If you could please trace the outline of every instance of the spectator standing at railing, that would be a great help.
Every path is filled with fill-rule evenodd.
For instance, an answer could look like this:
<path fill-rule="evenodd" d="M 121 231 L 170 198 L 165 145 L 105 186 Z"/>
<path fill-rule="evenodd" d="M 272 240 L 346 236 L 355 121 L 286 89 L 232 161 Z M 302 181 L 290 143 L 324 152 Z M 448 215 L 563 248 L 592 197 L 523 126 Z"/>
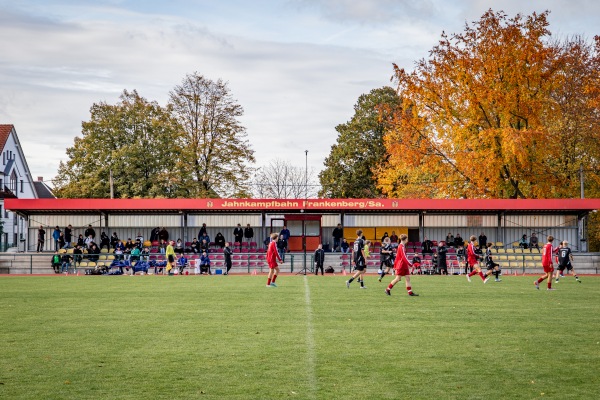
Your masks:
<path fill-rule="evenodd" d="M 60 235 L 61 231 L 59 227 L 57 226 L 56 226 L 53 232 L 52 236 L 54 241 L 55 247 L 55 251 L 58 251 L 59 247 L 59 242 L 58 242 Z"/>
<path fill-rule="evenodd" d="M 282 260 L 282 262 L 285 262 L 285 256 L 287 244 L 285 240 L 280 236 L 278 239 L 276 246 L 277 246 L 277 249 L 279 256 Z M 268 242 L 267 245 L 268 247 Z"/>
<path fill-rule="evenodd" d="M 232 255 L 232 251 L 229 246 L 229 242 L 226 242 L 223 250 L 224 260 L 226 268 L 225 275 L 228 275 L 230 268 L 231 270 L 232 265 L 232 261 L 231 257 Z"/>
<path fill-rule="evenodd" d="M 247 241 L 251 241 L 252 240 L 254 236 L 254 232 L 252 227 L 251 227 L 249 223 L 248 223 L 246 228 L 244 230 L 244 236 Z"/>
<path fill-rule="evenodd" d="M 284 240 L 285 244 L 285 249 L 287 252 L 288 246 L 288 242 L 291 235 L 289 230 L 285 224 L 280 232 L 279 238 Z"/>
<path fill-rule="evenodd" d="M 70 224 L 64 229 L 64 233 L 65 243 L 64 248 L 68 249 L 68 248 L 72 247 L 71 242 L 72 244 L 72 227 Z"/>
<path fill-rule="evenodd" d="M 42 225 L 41 224 L 38 230 L 38 237 L 37 248 L 36 250 L 38 253 L 43 251 L 45 239 L 45 235 L 46 233 Z"/>
<path fill-rule="evenodd" d="M 91 236 L 93 240 L 94 238 L 95 240 L 96 235 L 95 231 L 92 226 L 93 225 L 89 224 L 87 229 L 85 230 L 84 235 L 86 237 L 87 237 Z"/>
<path fill-rule="evenodd" d="M 343 237 L 343 229 L 341 224 L 337 224 L 336 228 L 334 228 L 332 233 L 333 241 L 333 247 L 332 251 L 334 252 L 337 251 L 341 251 L 341 240 Z"/>
<path fill-rule="evenodd" d="M 236 228 L 234 229 L 233 233 L 234 237 L 234 241 L 240 243 L 243 241 L 244 229 L 240 226 L 242 225 L 238 223 Z"/>

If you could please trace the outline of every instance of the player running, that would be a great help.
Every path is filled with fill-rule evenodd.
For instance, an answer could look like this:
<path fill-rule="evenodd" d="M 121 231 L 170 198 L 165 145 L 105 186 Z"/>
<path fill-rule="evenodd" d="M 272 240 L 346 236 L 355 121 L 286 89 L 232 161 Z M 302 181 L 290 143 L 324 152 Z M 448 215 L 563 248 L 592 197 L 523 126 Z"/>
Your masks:
<path fill-rule="evenodd" d="M 269 287 L 278 287 L 275 283 L 277 277 L 280 270 L 276 261 L 283 262 L 277 250 L 276 243 L 279 235 L 276 233 L 272 233 L 270 236 L 271 240 L 269 244 L 266 257 L 269 268 L 268 280 L 266 286 Z"/>
<path fill-rule="evenodd" d="M 390 270 L 393 266 L 393 251 L 390 238 L 386 237 L 383 242 L 383 244 L 380 250 L 380 270 L 382 271 L 378 279 L 379 282 L 381 282 L 384 276 L 390 272 Z"/>
<path fill-rule="evenodd" d="M 573 257 L 572 251 L 568 246 L 568 241 L 564 240 L 560 244 L 558 251 L 558 266 L 555 278 L 555 282 L 558 283 L 559 281 L 559 275 L 562 276 L 565 268 L 574 276 L 577 282 L 581 283 L 581 281 L 578 277 L 572 265 Z"/>
<path fill-rule="evenodd" d="M 354 243 L 353 248 L 353 260 L 355 267 L 356 272 L 346 283 L 347 288 L 349 288 L 351 283 L 357 278 L 360 284 L 360 289 L 365 289 L 363 276 L 365 272 L 366 268 L 366 259 L 364 251 L 365 242 L 362 238 L 362 230 L 356 230 L 357 238 Z"/>
<path fill-rule="evenodd" d="M 407 292 L 409 296 L 418 296 L 418 294 L 414 293 L 411 286 L 410 279 L 410 273 L 409 268 L 411 265 L 406 255 L 405 247 L 408 241 L 408 236 L 405 234 L 400 234 L 400 243 L 397 249 L 396 258 L 394 264 L 394 268 L 396 275 L 385 291 L 385 292 L 389 297 L 391 294 L 391 290 L 395 284 L 401 281 L 402 276 L 406 277 L 405 278 L 405 283 Z"/>
<path fill-rule="evenodd" d="M 494 245 L 491 243 L 487 243 L 486 248 L 485 260 L 487 271 L 485 275 L 487 279 L 491 274 L 494 274 L 496 278 L 495 279 L 496 282 L 500 282 L 499 276 L 500 272 L 499 264 L 494 262 L 491 250 L 491 247 Z"/>
<path fill-rule="evenodd" d="M 470 236 L 470 241 L 467 247 L 467 261 L 469 266 L 473 267 L 473 270 L 467 276 L 467 280 L 471 283 L 471 276 L 478 274 L 481 278 L 484 284 L 489 280 L 489 277 L 485 277 L 480 267 L 479 260 L 479 256 L 476 252 L 476 247 L 475 242 L 477 238 L 474 235 Z"/>
<path fill-rule="evenodd" d="M 544 246 L 542 252 L 542 265 L 544 270 L 544 274 L 540 278 L 534 282 L 535 287 L 539 290 L 539 284 L 548 278 L 547 286 L 547 290 L 555 290 L 551 287 L 552 283 L 552 272 L 554 271 L 553 264 L 552 256 L 558 249 L 554 249 L 552 244 L 554 237 L 550 235 L 547 238 L 547 242 Z"/>

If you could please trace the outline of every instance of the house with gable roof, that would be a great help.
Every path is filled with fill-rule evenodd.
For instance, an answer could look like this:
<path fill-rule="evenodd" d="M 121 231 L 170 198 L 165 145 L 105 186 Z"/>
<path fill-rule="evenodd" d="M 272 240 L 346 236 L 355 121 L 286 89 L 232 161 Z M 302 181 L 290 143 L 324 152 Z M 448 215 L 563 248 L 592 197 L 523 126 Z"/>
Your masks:
<path fill-rule="evenodd" d="M 25 236 L 27 227 L 23 218 L 12 212 L 7 212 L 4 206 L 4 200 L 8 198 L 30 199 L 47 198 L 54 198 L 50 188 L 40 179 L 34 182 L 27 163 L 14 126 L 10 124 L 0 124 L 0 148 L 2 149 L 0 169 L 0 221 L 2 221 L 2 235 L 0 235 L 0 250 L 12 247 L 16 247 Z"/>

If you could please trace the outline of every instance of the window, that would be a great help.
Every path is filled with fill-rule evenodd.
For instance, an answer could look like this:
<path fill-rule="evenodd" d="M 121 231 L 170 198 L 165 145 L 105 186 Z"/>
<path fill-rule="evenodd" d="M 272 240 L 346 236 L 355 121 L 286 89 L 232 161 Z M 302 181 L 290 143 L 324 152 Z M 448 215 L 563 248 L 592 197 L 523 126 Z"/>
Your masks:
<path fill-rule="evenodd" d="M 22 180 L 20 180 L 20 183 L 21 187 L 20 192 L 23 193 L 24 191 L 24 181 Z"/>
<path fill-rule="evenodd" d="M 11 174 L 10 179 L 9 189 L 13 194 L 17 192 L 17 177 L 15 172 L 14 170 Z"/>

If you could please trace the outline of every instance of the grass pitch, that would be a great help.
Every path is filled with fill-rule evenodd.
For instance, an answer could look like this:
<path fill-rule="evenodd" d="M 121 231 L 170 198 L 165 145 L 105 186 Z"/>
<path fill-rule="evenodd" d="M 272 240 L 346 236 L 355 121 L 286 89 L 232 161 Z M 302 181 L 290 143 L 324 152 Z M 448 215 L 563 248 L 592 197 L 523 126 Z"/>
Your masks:
<path fill-rule="evenodd" d="M 600 355 L 600 278 L 584 276 L 582 285 L 564 277 L 553 292 L 533 289 L 533 277 L 505 277 L 502 283 L 489 282 L 484 286 L 476 276 L 470 285 L 463 276 L 413 276 L 413 288 L 421 297 L 407 297 L 403 282 L 395 287 L 390 298 L 383 293 L 387 283 L 378 283 L 376 275 L 366 277 L 367 290 L 359 290 L 356 282 L 347 290 L 344 276 L 280 276 L 277 288 L 265 288 L 266 276 L 109 276 L 0 277 L 0 399 L 191 399 L 286 399 L 593 399 L 599 397 Z"/>

